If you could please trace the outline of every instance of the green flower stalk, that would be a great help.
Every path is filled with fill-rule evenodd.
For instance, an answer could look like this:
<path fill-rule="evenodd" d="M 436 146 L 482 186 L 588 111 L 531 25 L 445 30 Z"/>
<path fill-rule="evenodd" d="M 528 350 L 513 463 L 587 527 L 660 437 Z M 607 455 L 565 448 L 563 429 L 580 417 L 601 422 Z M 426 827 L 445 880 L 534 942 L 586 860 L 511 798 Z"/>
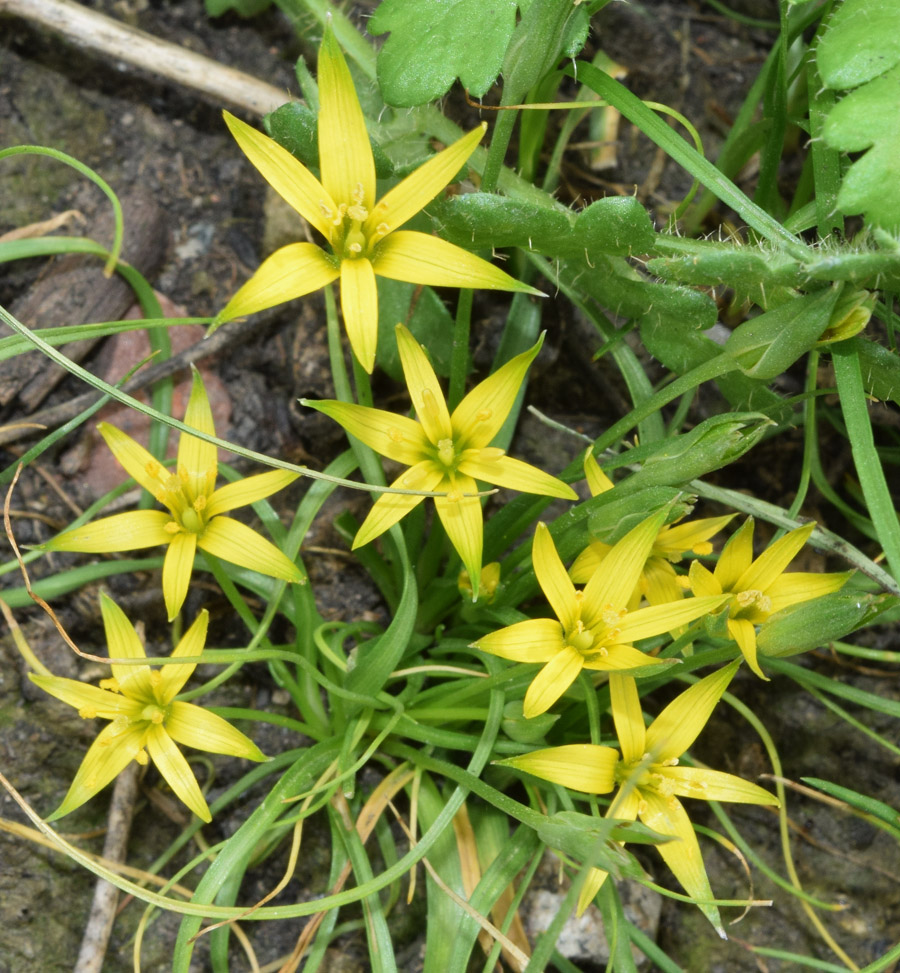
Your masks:
<path fill-rule="evenodd" d="M 346 431 L 386 457 L 411 467 L 391 484 L 395 488 L 448 493 L 434 499 L 437 513 L 470 578 L 481 578 L 483 539 L 483 523 L 477 481 L 530 493 L 577 501 L 577 494 L 561 480 L 526 463 L 506 456 L 504 450 L 488 445 L 499 432 L 513 406 L 528 368 L 540 349 L 542 338 L 528 351 L 518 355 L 470 391 L 451 415 L 436 375 L 419 343 L 402 324 L 395 329 L 403 371 L 418 420 L 374 408 L 332 400 L 300 400 L 303 404 L 328 415 L 342 425 Z M 381 494 L 352 542 L 355 549 L 377 538 L 425 499 L 422 495 Z"/>
<path fill-rule="evenodd" d="M 778 806 L 778 800 L 763 788 L 730 774 L 696 767 L 679 766 L 679 760 L 699 735 L 738 668 L 738 660 L 695 683 L 664 708 L 649 727 L 645 727 L 636 681 L 630 675 L 610 673 L 611 708 L 620 751 L 606 746 L 587 744 L 548 748 L 498 762 L 583 793 L 606 794 L 618 789 L 610 804 L 606 817 L 624 820 L 639 819 L 652 830 L 671 839 L 657 846 L 668 867 L 724 939 L 725 935 L 716 906 L 710 901 L 713 896 L 694 829 L 679 797 Z M 579 895 L 578 913 L 584 912 L 608 876 L 604 870 L 592 868 Z"/>
<path fill-rule="evenodd" d="M 754 522 L 751 516 L 726 543 L 713 573 L 698 561 L 692 562 L 689 574 L 690 584 L 695 595 L 726 595 L 728 600 L 727 633 L 737 644 L 748 665 L 760 678 L 767 679 L 758 663 L 756 627 L 775 613 L 792 605 L 811 600 L 839 590 L 854 572 L 828 573 L 785 573 L 785 569 L 804 545 L 815 527 L 814 522 L 788 532 L 757 558 L 753 560 L 753 540 Z"/>
<path fill-rule="evenodd" d="M 506 659 L 543 665 L 526 692 L 523 711 L 527 719 L 545 713 L 566 691 L 583 669 L 605 672 L 637 672 L 652 667 L 674 665 L 674 660 L 659 660 L 635 648 L 632 642 L 667 632 L 721 607 L 728 599 L 723 595 L 691 598 L 637 610 L 628 610 L 632 594 L 665 516 L 665 509 L 648 517 L 614 545 L 582 591 L 576 589 L 561 560 L 547 526 L 539 522 L 533 543 L 532 556 L 535 575 L 556 617 L 524 620 L 483 637 L 472 646 Z"/>
<path fill-rule="evenodd" d="M 298 474 L 278 469 L 248 477 L 214 490 L 218 470 L 216 446 L 184 432 L 180 437 L 175 472 L 168 471 L 144 447 L 118 428 L 102 422 L 97 428 L 119 462 L 132 477 L 166 507 L 166 511 L 142 510 L 112 515 L 63 533 L 41 546 L 44 550 L 98 553 L 133 550 L 167 544 L 162 576 L 163 592 L 170 622 L 178 614 L 186 597 L 197 549 L 260 573 L 295 583 L 304 581 L 302 572 L 286 555 L 256 531 L 224 513 L 268 497 L 297 479 Z M 192 390 L 184 420 L 187 425 L 209 435 L 215 435 L 211 409 L 199 372 L 194 371 Z"/>
<path fill-rule="evenodd" d="M 468 251 L 425 233 L 400 229 L 455 177 L 484 136 L 485 123 L 427 161 L 377 201 L 374 159 L 363 114 L 349 71 L 330 26 L 326 25 L 318 60 L 319 103 L 318 134 L 321 181 L 275 141 L 226 112 L 225 121 L 242 150 L 267 181 L 327 242 L 329 250 L 308 242 L 291 243 L 270 255 L 220 312 L 211 331 L 220 324 L 316 291 L 338 279 L 345 327 L 356 358 L 369 373 L 374 369 L 378 330 L 377 276 L 435 286 L 496 289 L 541 294 Z"/>
<path fill-rule="evenodd" d="M 111 664 L 112 678 L 102 681 L 99 688 L 71 679 L 29 673 L 30 680 L 53 696 L 76 708 L 84 719 L 103 718 L 111 721 L 90 747 L 60 807 L 47 820 L 56 820 L 85 803 L 115 778 L 133 759 L 145 766 L 151 758 L 179 799 L 204 822 L 211 822 L 211 814 L 191 768 L 176 744 L 183 744 L 204 751 L 261 761 L 267 759 L 253 742 L 225 720 L 193 704 L 175 699 L 192 674 L 197 663 L 182 663 L 154 669 L 147 665 Z M 110 658 L 137 659 L 146 658 L 145 650 L 133 625 L 111 598 L 101 594 L 101 607 Z M 172 659 L 201 655 L 205 643 L 209 612 L 203 610 L 172 652 Z"/>

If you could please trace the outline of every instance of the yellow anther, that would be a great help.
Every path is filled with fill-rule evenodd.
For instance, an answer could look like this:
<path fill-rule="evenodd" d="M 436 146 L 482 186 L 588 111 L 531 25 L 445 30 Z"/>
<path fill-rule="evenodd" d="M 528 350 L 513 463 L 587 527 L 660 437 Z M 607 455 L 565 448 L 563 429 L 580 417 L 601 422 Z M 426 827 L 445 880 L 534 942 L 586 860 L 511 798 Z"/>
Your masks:
<path fill-rule="evenodd" d="M 353 202 L 360 205 L 364 204 L 365 196 L 365 191 L 362 183 L 358 182 L 352 193 Z"/>
<path fill-rule="evenodd" d="M 391 227 L 385 222 L 380 222 L 375 229 L 375 235 L 380 237 L 381 236 L 385 236 L 391 232 Z"/>
<path fill-rule="evenodd" d="M 172 493 L 178 493 L 182 488 L 182 480 L 187 478 L 183 470 L 179 470 L 178 475 L 170 474 L 165 480 L 163 485 L 166 490 Z"/>
<path fill-rule="evenodd" d="M 478 422 L 486 421 L 491 418 L 492 414 L 493 414 L 491 409 L 483 409 L 478 411 L 475 415 L 474 420 Z"/>
<path fill-rule="evenodd" d="M 354 242 L 349 245 L 348 249 L 353 253 L 358 254 L 362 252 L 362 246 L 359 242 Z"/>
<path fill-rule="evenodd" d="M 692 552 L 697 555 L 708 555 L 712 553 L 713 549 L 712 543 L 708 541 L 700 542 L 692 547 Z"/>
<path fill-rule="evenodd" d="M 156 688 L 161 684 L 162 680 L 162 673 L 158 670 L 154 669 L 150 671 L 149 679 L 151 687 Z"/>
<path fill-rule="evenodd" d="M 446 500 L 453 502 L 459 502 L 463 497 L 463 492 L 457 489 L 456 490 L 452 490 L 447 493 Z"/>
<path fill-rule="evenodd" d="M 368 211 L 363 205 L 353 205 L 347 208 L 347 215 L 353 220 L 360 223 L 364 222 L 368 217 Z"/>
<path fill-rule="evenodd" d="M 164 525 L 164 530 L 168 533 L 173 535 L 179 533 L 182 529 L 180 525 L 173 520 L 168 522 Z"/>
<path fill-rule="evenodd" d="M 204 510 L 207 504 L 207 497 L 203 494 L 199 494 L 195 499 L 192 505 L 193 509 L 198 513 Z"/>
<path fill-rule="evenodd" d="M 155 478 L 159 475 L 161 468 L 160 464 L 155 460 L 149 460 L 145 467 L 145 471 L 151 478 Z"/>
<path fill-rule="evenodd" d="M 135 754 L 134 758 L 137 763 L 142 766 L 146 766 L 149 761 L 148 755 L 144 749 L 139 749 Z"/>
<path fill-rule="evenodd" d="M 121 693 L 120 685 L 117 679 L 113 677 L 101 680 L 99 684 L 100 688 L 117 693 Z"/>
<path fill-rule="evenodd" d="M 612 604 L 607 604 L 601 612 L 601 617 L 604 623 L 608 625 L 613 625 L 626 615 L 627 611 L 623 609 L 616 609 Z"/>
<path fill-rule="evenodd" d="M 93 707 L 87 706 L 78 710 L 79 716 L 84 719 L 95 719 L 97 715 L 97 710 Z"/>
<path fill-rule="evenodd" d="M 395 427 L 388 430 L 388 437 L 395 443 L 399 443 L 403 442 L 404 437 L 402 431 Z"/>

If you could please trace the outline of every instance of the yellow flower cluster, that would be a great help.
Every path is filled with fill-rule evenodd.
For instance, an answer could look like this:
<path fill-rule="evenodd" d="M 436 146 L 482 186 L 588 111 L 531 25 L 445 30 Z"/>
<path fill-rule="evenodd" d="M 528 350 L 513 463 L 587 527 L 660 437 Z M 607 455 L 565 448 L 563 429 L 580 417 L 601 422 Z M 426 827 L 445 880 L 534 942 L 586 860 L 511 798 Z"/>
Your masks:
<path fill-rule="evenodd" d="M 678 664 L 635 645 L 666 633 L 678 638 L 700 619 L 720 619 L 719 632 L 735 642 L 750 670 L 765 679 L 757 654 L 757 626 L 788 606 L 835 592 L 849 574 L 784 573 L 813 531 L 812 524 L 788 532 L 754 560 L 752 518 L 729 539 L 712 571 L 696 559 L 683 574 L 674 567 L 687 555 L 711 555 L 711 540 L 733 517 L 723 516 L 667 525 L 667 508 L 655 511 L 613 544 L 592 540 L 567 571 L 547 525 L 538 523 L 531 552 L 534 572 L 552 614 L 517 622 L 476 639 L 472 647 L 504 659 L 540 666 L 524 695 L 523 716 L 530 720 L 548 712 L 568 691 L 583 670 L 608 683 L 617 747 L 583 743 L 537 750 L 500 762 L 586 794 L 613 794 L 607 816 L 642 823 L 669 840 L 657 846 L 676 877 L 720 932 L 721 924 L 694 831 L 680 797 L 773 805 L 777 798 L 751 782 L 715 770 L 679 766 L 739 667 L 740 658 L 689 686 L 646 727 L 636 679 Z M 378 200 L 374 162 L 364 119 L 346 64 L 329 28 L 319 53 L 319 179 L 270 138 L 226 113 L 226 124 L 253 164 L 324 240 L 327 249 L 310 242 L 294 243 L 272 254 L 224 307 L 214 326 L 339 281 L 344 321 L 352 350 L 367 372 L 374 368 L 378 330 L 376 276 L 426 284 L 531 291 L 490 264 L 443 240 L 400 228 L 443 189 L 469 157 L 483 135 L 483 125 L 436 155 Z M 543 339 L 499 368 L 450 410 L 428 357 L 410 332 L 400 323 L 394 332 L 415 418 L 334 399 L 302 402 L 334 419 L 353 437 L 405 468 L 391 485 L 408 493 L 383 493 L 354 537 L 353 549 L 372 542 L 433 493 L 437 517 L 463 564 L 465 592 L 491 600 L 501 582 L 498 565 L 483 569 L 482 483 L 570 501 L 579 499 L 569 484 L 492 446 L 510 413 Z M 178 743 L 255 760 L 265 759 L 254 743 L 219 717 L 178 698 L 206 644 L 207 612 L 202 610 L 172 653 L 172 659 L 194 658 L 152 671 L 135 627 L 105 594 L 101 606 L 110 656 L 119 660 L 101 689 L 41 673 L 30 678 L 43 689 L 76 708 L 83 717 L 110 720 L 92 745 L 55 817 L 69 813 L 103 788 L 130 762 L 152 759 L 180 799 L 203 820 L 210 821 L 210 811 Z M 187 596 L 197 550 L 293 584 L 304 580 L 298 565 L 263 536 L 226 514 L 263 499 L 293 482 L 297 474 L 275 470 L 217 487 L 217 447 L 187 432 L 181 436 L 174 470 L 169 470 L 124 432 L 104 422 L 98 429 L 123 468 L 166 509 L 119 513 L 59 534 L 44 549 L 93 553 L 166 546 L 161 585 L 170 621 L 178 617 Z M 184 423 L 205 436 L 215 436 L 209 400 L 196 370 Z M 592 495 L 614 488 L 589 451 L 583 469 Z M 579 910 L 587 908 L 607 876 L 593 867 L 580 890 Z"/>

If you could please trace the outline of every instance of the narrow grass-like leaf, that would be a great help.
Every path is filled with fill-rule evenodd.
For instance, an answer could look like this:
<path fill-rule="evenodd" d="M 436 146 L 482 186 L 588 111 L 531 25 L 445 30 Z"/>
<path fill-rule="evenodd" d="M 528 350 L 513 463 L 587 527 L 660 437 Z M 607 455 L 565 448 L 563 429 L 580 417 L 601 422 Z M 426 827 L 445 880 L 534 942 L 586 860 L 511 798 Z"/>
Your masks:
<path fill-rule="evenodd" d="M 844 341 L 832 346 L 832 357 L 843 416 L 857 473 L 869 513 L 895 581 L 900 582 L 900 523 L 874 441 L 858 354 L 853 346 Z"/>
<path fill-rule="evenodd" d="M 809 777 L 801 777 L 802 781 L 812 787 L 816 788 L 833 797 L 845 802 L 855 809 L 877 818 L 896 829 L 900 824 L 900 812 L 889 805 L 881 801 L 840 785 L 819 778 Z"/>

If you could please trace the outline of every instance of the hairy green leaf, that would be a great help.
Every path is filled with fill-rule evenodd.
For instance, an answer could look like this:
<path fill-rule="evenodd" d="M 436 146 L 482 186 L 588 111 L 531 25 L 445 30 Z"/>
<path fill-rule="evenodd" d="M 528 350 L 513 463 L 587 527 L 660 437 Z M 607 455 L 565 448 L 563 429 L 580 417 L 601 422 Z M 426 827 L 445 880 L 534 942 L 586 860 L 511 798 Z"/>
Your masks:
<path fill-rule="evenodd" d="M 378 55 L 377 74 L 383 97 L 389 105 L 416 107 L 443 96 L 458 77 L 465 88 L 475 97 L 483 95 L 497 79 L 515 23 L 516 0 L 497 0 L 487 5 L 482 0 L 383 0 L 368 24 L 368 32 L 375 36 L 391 33 Z"/>
<path fill-rule="evenodd" d="M 836 10 L 819 42 L 817 52 L 817 64 L 823 83 L 831 89 L 842 90 L 856 87 L 877 77 L 900 62 L 900 0 L 846 0 Z"/>

